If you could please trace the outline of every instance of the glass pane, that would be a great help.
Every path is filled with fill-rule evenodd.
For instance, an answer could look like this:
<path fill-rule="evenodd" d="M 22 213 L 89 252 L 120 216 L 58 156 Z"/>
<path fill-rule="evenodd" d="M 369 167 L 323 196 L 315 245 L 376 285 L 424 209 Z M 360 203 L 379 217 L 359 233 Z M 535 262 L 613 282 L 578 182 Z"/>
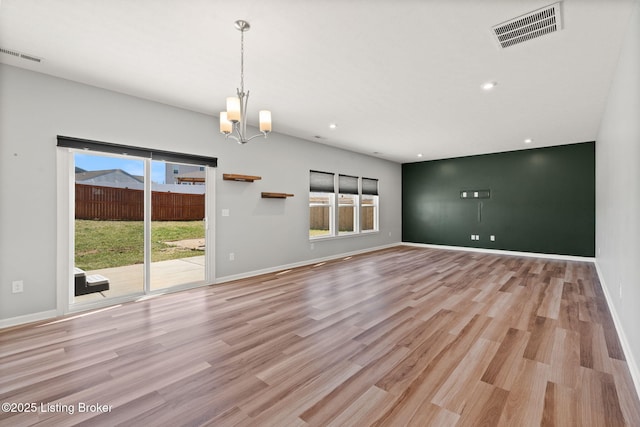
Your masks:
<path fill-rule="evenodd" d="M 367 195 L 363 195 L 361 205 L 362 203 L 361 214 L 361 227 L 362 231 L 370 231 L 377 230 L 377 196 Z"/>
<path fill-rule="evenodd" d="M 357 219 L 356 215 L 357 211 L 357 196 L 350 194 L 340 194 L 338 201 L 339 205 L 338 216 L 338 228 L 339 234 L 354 233 L 357 229 Z"/>
<path fill-rule="evenodd" d="M 143 292 L 144 288 L 144 161 L 112 156 L 76 153 L 74 157 L 75 175 L 75 207 L 74 302 L 85 302 Z"/>
<path fill-rule="evenodd" d="M 312 192 L 309 199 L 310 213 L 310 220 L 309 237 L 316 237 L 332 235 L 331 213 L 333 204 L 334 193 L 320 193 Z"/>
<path fill-rule="evenodd" d="M 153 161 L 151 168 L 152 179 L 151 212 L 152 219 L 151 228 L 151 265 L 150 284 L 151 290 L 165 289 L 173 286 L 203 282 L 205 278 L 205 197 L 206 187 L 204 167 Z"/>

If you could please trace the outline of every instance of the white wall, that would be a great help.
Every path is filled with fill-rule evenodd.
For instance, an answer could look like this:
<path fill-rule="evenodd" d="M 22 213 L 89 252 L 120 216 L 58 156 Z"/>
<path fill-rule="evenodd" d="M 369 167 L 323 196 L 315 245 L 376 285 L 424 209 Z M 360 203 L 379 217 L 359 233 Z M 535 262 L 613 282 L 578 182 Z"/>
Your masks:
<path fill-rule="evenodd" d="M 274 133 L 266 140 L 258 139 L 242 146 L 219 135 L 217 118 L 73 82 L 0 64 L 0 181 L 2 188 L 0 195 L 0 325 L 12 323 L 6 319 L 31 319 L 56 308 L 56 136 L 61 135 L 129 145 L 218 157 L 216 188 L 216 277 L 228 278 L 285 265 L 398 243 L 401 238 L 401 168 L 398 164 Z M 380 233 L 316 242 L 312 250 L 308 238 L 308 175 L 310 168 L 380 179 Z M 251 183 L 222 181 L 222 172 L 263 176 L 262 180 Z M 286 199 L 261 199 L 261 191 L 294 193 L 295 197 Z M 15 280 L 24 280 L 24 293 L 12 295 L 11 284 Z M 221 208 L 230 210 L 230 217 L 219 216 Z M 229 252 L 235 253 L 235 261 L 229 261 Z M 19 180 L 21 185 L 10 185 Z"/>
<path fill-rule="evenodd" d="M 640 70 L 640 2 L 637 2 L 627 33 L 596 142 L 596 263 L 625 345 L 631 368 L 638 389 L 640 389 L 640 331 L 640 311 L 638 307 L 640 300 Z"/>

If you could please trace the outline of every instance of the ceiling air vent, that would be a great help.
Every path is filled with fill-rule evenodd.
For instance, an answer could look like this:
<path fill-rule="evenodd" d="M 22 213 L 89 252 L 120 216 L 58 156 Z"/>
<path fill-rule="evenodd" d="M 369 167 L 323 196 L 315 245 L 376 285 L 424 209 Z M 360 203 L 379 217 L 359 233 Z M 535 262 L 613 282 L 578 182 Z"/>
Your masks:
<path fill-rule="evenodd" d="M 561 1 L 548 6 L 531 12 L 492 27 L 492 31 L 498 42 L 501 47 L 505 48 L 528 41 L 532 39 L 558 31 L 562 29 L 561 8 Z"/>
<path fill-rule="evenodd" d="M 23 53 L 13 50 L 4 48 L 0 48 L 0 53 L 1 53 L 28 60 L 36 62 L 41 62 L 42 58 L 37 57 L 29 54 Z"/>

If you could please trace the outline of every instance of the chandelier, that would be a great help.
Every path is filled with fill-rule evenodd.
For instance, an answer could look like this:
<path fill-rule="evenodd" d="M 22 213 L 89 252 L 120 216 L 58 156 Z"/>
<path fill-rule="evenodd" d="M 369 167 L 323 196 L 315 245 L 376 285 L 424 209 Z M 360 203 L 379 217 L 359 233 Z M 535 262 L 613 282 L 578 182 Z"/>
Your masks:
<path fill-rule="evenodd" d="M 225 135 L 225 138 L 231 138 L 235 140 L 240 144 L 244 144 L 257 137 L 262 136 L 266 138 L 271 129 L 271 112 L 266 110 L 259 111 L 259 128 L 261 133 L 250 137 L 246 137 L 246 116 L 249 91 L 245 93 L 244 88 L 244 33 L 250 29 L 249 23 L 243 20 L 237 20 L 234 25 L 241 33 L 241 48 L 240 87 L 237 91 L 237 96 L 229 97 L 226 100 L 226 111 L 220 113 L 220 132 Z"/>

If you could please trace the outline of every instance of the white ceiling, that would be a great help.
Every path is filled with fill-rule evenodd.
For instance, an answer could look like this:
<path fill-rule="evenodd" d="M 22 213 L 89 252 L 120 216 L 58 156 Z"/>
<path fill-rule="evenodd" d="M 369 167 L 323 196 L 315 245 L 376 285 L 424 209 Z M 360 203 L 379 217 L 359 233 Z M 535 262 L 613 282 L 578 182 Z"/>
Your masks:
<path fill-rule="evenodd" d="M 257 124 L 258 109 L 271 109 L 274 131 L 399 162 L 407 162 L 522 149 L 595 140 L 627 24 L 636 0 L 564 0 L 562 7 L 564 30 L 505 49 L 499 49 L 491 34 L 492 26 L 550 4 L 555 0 L 341 0 L 0 0 L 0 47 L 43 58 L 40 64 L 0 53 L 0 62 L 216 116 L 225 108 L 225 97 L 234 95 L 240 79 L 240 34 L 232 25 L 237 18 L 249 21 L 252 29 L 245 36 L 245 89 L 250 89 L 249 124 Z M 497 87 L 488 93 L 479 87 L 486 81 L 497 81 Z M 524 138 L 533 138 L 533 144 L 524 145 Z M 329 129 L 329 123 L 337 123 L 336 130 Z"/>

